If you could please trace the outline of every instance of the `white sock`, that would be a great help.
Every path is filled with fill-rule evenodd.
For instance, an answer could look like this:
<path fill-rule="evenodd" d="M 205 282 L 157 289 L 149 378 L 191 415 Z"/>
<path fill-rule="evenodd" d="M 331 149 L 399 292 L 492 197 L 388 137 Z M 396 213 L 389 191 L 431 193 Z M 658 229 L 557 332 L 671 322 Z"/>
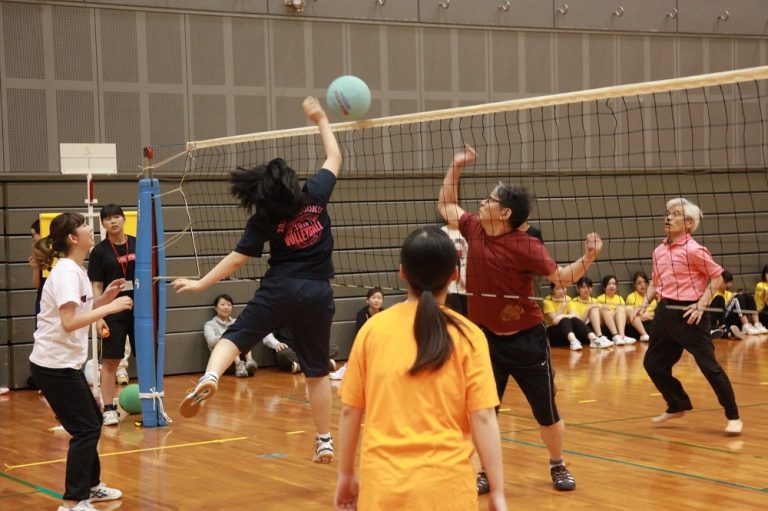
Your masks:
<path fill-rule="evenodd" d="M 219 376 L 215 371 L 207 371 L 203 377 L 210 377 L 214 379 L 214 381 L 218 382 Z"/>

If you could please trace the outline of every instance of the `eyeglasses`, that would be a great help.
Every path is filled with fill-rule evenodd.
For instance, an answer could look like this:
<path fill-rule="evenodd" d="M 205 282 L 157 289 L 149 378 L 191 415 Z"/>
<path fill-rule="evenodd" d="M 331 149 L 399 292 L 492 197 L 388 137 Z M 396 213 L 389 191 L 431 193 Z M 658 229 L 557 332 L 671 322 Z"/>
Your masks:
<path fill-rule="evenodd" d="M 493 195 L 488 195 L 488 196 L 481 200 L 481 202 L 487 202 L 485 203 L 491 202 L 500 203 L 500 199 L 497 198 L 492 196 Z"/>

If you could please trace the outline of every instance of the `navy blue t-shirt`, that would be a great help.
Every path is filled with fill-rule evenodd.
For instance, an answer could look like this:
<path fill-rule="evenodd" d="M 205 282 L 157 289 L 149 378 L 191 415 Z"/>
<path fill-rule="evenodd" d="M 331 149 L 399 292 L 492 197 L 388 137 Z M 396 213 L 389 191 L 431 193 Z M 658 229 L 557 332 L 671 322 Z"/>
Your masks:
<path fill-rule="evenodd" d="M 327 212 L 327 205 L 336 182 L 335 174 L 326 169 L 322 169 L 306 181 L 302 189 L 306 203 L 293 218 L 282 221 L 271 232 L 267 232 L 268 226 L 254 215 L 249 218 L 243 234 L 234 251 L 251 257 L 261 257 L 265 242 L 269 241 L 270 249 L 269 268 L 264 277 L 281 275 L 307 279 L 326 280 L 333 278 L 334 270 L 332 259 L 333 243 L 330 218 Z"/>

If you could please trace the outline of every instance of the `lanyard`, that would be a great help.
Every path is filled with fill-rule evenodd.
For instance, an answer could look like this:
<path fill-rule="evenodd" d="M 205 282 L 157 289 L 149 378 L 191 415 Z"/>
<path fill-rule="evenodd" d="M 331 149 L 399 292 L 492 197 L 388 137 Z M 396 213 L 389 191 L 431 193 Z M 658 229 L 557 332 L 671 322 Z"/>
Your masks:
<path fill-rule="evenodd" d="M 116 259 L 122 270 L 124 279 L 127 278 L 127 272 L 129 261 L 129 255 L 130 255 L 128 239 L 126 235 L 125 239 L 126 253 L 124 257 L 124 261 L 125 262 L 121 261 L 121 257 L 118 252 L 115 245 L 109 240 L 110 245 L 114 253 L 115 253 Z"/>

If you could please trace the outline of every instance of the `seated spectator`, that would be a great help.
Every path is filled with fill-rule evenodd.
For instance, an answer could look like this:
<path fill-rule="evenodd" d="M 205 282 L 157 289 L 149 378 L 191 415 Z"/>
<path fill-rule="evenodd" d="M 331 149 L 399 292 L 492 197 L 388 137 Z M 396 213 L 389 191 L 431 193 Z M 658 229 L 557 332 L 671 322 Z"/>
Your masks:
<path fill-rule="evenodd" d="M 378 287 L 374 287 L 367 292 L 366 299 L 366 305 L 359 310 L 356 317 L 356 335 L 370 317 L 385 309 L 382 307 L 384 298 L 382 290 Z M 346 371 L 346 364 L 336 371 L 329 374 L 329 378 L 332 380 L 342 380 Z"/>
<path fill-rule="evenodd" d="M 215 298 L 213 305 L 215 309 L 216 315 L 204 325 L 204 334 L 208 347 L 212 351 L 230 325 L 234 323 L 235 319 L 231 316 L 233 307 L 233 299 L 227 294 L 221 294 Z M 237 377 L 242 378 L 252 376 L 255 372 L 258 366 L 249 350 L 245 355 L 245 360 L 242 359 L 242 352 L 235 360 L 235 373 Z"/>
<path fill-rule="evenodd" d="M 735 293 L 731 291 L 734 281 L 733 275 L 727 269 L 722 272 L 722 283 L 719 290 L 715 294 L 710 302 L 710 307 L 714 308 L 723 309 L 723 313 L 715 313 L 715 324 L 724 328 L 730 337 L 734 339 L 742 339 L 747 335 L 758 335 L 768 332 L 760 322 L 756 312 L 748 314 L 741 312 L 745 310 L 756 311 L 755 299 L 741 290 Z"/>
<path fill-rule="evenodd" d="M 603 294 L 597 297 L 596 301 L 600 306 L 600 312 L 602 324 L 610 331 L 614 345 L 627 345 L 636 343 L 635 338 L 625 335 L 625 329 L 627 322 L 627 313 L 624 300 L 618 293 L 618 285 L 616 277 L 612 275 L 605 275 L 602 280 Z"/>
<path fill-rule="evenodd" d="M 584 276 L 576 282 L 578 295 L 571 300 L 571 309 L 577 316 L 583 322 L 588 325 L 596 336 L 590 343 L 590 348 L 608 348 L 614 346 L 613 342 L 603 335 L 601 327 L 600 314 L 600 309 L 595 299 L 591 295 L 593 283 L 589 277 Z"/>
<path fill-rule="evenodd" d="M 571 350 L 576 351 L 581 350 L 583 343 L 588 343 L 597 338 L 596 334 L 587 329 L 586 325 L 578 316 L 572 303 L 566 294 L 564 288 L 554 283 L 550 283 L 551 294 L 544 298 L 542 308 L 548 336 L 551 346 L 569 346 Z"/>
<path fill-rule="evenodd" d="M 638 271 L 633 276 L 633 283 L 634 291 L 628 295 L 625 301 L 627 310 L 627 317 L 630 322 L 626 326 L 626 333 L 642 342 L 648 342 L 657 302 L 655 298 L 646 308 L 643 312 L 635 317 L 633 313 L 634 309 L 642 304 L 646 294 L 649 281 L 647 275 L 642 271 Z"/>
<path fill-rule="evenodd" d="M 758 314 L 759 321 L 761 325 L 768 325 L 768 265 L 765 265 L 761 272 L 761 281 L 756 284 L 754 297 Z"/>
<path fill-rule="evenodd" d="M 301 366 L 296 353 L 290 346 L 293 341 L 288 332 L 284 331 L 280 331 L 276 333 L 271 333 L 262 339 L 263 344 L 276 351 L 276 367 L 281 370 L 295 374 L 302 372 Z M 336 363 L 334 359 L 339 353 L 339 347 L 331 342 L 330 349 L 329 370 L 336 371 Z"/>
<path fill-rule="evenodd" d="M 367 292 L 366 301 L 366 305 L 359 310 L 356 316 L 356 334 L 360 330 L 367 320 L 374 315 L 385 309 L 382 307 L 384 298 L 382 290 L 378 287 L 374 287 Z"/>

